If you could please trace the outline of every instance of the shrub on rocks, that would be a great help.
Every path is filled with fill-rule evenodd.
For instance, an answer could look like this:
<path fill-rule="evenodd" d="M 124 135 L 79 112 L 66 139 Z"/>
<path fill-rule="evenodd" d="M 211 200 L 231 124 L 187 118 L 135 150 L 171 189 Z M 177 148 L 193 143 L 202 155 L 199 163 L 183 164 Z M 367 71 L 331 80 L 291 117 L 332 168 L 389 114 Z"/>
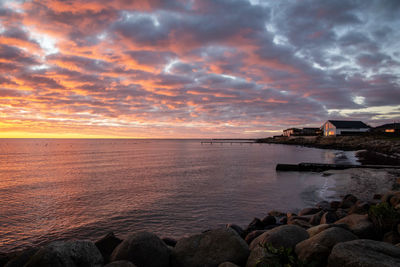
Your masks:
<path fill-rule="evenodd" d="M 28 267 L 66 267 L 64 266 L 73 267 L 85 266 L 98 267 L 103 266 L 103 258 L 100 252 L 95 245 L 95 244 L 89 241 L 77 240 L 79 241 L 57 241 L 50 244 L 38 250 L 31 258 L 25 266 Z"/>
<path fill-rule="evenodd" d="M 295 251 L 299 259 L 304 262 L 313 263 L 319 266 L 323 266 L 326 262 L 331 250 L 334 245 L 338 243 L 352 240 L 357 239 L 357 236 L 346 230 L 342 228 L 338 227 L 332 227 L 319 233 L 308 239 L 301 242 L 296 245 Z"/>
<path fill-rule="evenodd" d="M 152 233 L 146 232 L 139 232 L 131 235 L 127 238 L 120 244 L 116 247 L 111 256 L 111 261 L 127 260 L 130 261 L 139 267 L 168 267 L 170 263 L 170 252 L 167 246 L 159 237 Z"/>
<path fill-rule="evenodd" d="M 255 266 L 259 267 L 278 266 L 282 266 L 279 261 L 279 260 L 278 256 L 274 255 L 266 250 L 263 246 L 258 246 L 252 250 L 247 260 L 246 267 L 255 267 Z"/>
<path fill-rule="evenodd" d="M 374 238 L 375 236 L 374 227 L 372 222 L 368 219 L 368 215 L 352 214 L 351 214 L 335 222 L 335 224 L 343 224 L 347 225 L 348 229 L 351 231 L 360 238 Z"/>
<path fill-rule="evenodd" d="M 264 233 L 252 241 L 250 245 L 251 250 L 261 245 L 261 246 L 269 243 L 273 246 L 277 248 L 283 247 L 286 248 L 295 248 L 296 244 L 308 238 L 309 236 L 306 230 L 298 226 L 294 225 L 284 225 L 275 228 Z"/>
<path fill-rule="evenodd" d="M 98 248 L 103 257 L 105 263 L 109 262 L 110 258 L 111 255 L 113 251 L 122 241 L 122 240 L 116 237 L 113 232 L 110 232 L 95 242 L 96 247 Z"/>
<path fill-rule="evenodd" d="M 200 234 L 178 240 L 174 250 L 173 259 L 173 266 L 178 267 L 217 266 L 222 263 L 227 261 L 235 264 L 242 265 L 246 262 L 249 252 L 248 246 L 244 240 L 232 229 L 216 229 Z"/>
<path fill-rule="evenodd" d="M 400 214 L 392 207 L 387 202 L 383 202 L 375 206 L 371 206 L 369 210 L 368 215 L 370 219 L 373 223 L 375 228 L 375 230 L 379 236 L 381 236 L 385 233 L 389 231 L 394 230 L 397 225 L 400 221 Z"/>
<path fill-rule="evenodd" d="M 328 267 L 349 267 L 354 266 L 373 267 L 377 266 L 384 267 L 400 266 L 400 248 L 384 242 L 380 242 L 372 240 L 361 239 L 352 241 L 340 243 L 334 246 L 328 260 Z"/>

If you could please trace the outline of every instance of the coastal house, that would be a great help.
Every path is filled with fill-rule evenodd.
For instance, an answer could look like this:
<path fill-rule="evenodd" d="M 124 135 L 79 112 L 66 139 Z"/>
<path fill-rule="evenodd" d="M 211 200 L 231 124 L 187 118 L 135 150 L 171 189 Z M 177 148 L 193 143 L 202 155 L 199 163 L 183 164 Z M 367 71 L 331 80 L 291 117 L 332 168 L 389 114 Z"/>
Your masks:
<path fill-rule="evenodd" d="M 283 136 L 288 136 L 286 137 L 295 136 L 316 136 L 321 134 L 321 132 L 320 128 L 301 128 L 303 129 L 297 128 L 288 128 L 290 129 L 283 130 Z"/>
<path fill-rule="evenodd" d="M 370 130 L 370 126 L 367 125 L 361 121 L 347 121 L 333 120 L 329 120 L 323 124 L 322 129 L 325 137 L 326 136 L 347 135 L 358 134 L 367 132 Z"/>
<path fill-rule="evenodd" d="M 286 137 L 300 135 L 301 133 L 301 129 L 297 128 L 291 128 L 283 130 L 283 136 L 288 136 Z"/>
<path fill-rule="evenodd" d="M 400 123 L 389 123 L 391 124 L 386 124 L 379 126 L 376 127 L 372 129 L 373 132 L 380 133 L 395 134 L 395 133 L 399 134 L 400 132 Z"/>

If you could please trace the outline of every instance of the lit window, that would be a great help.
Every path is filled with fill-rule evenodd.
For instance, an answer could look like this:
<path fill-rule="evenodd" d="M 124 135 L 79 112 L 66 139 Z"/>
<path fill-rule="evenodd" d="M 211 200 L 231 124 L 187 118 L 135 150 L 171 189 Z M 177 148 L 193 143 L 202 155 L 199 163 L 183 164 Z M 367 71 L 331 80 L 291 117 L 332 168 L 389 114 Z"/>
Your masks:
<path fill-rule="evenodd" d="M 390 133 L 394 133 L 395 131 L 395 129 L 386 129 L 385 132 Z"/>

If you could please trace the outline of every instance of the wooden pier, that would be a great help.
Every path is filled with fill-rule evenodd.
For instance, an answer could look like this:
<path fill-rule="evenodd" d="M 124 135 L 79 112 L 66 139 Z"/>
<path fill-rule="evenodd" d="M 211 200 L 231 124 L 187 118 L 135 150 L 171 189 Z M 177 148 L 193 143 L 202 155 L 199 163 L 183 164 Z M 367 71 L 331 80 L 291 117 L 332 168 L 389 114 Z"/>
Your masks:
<path fill-rule="evenodd" d="M 279 171 L 305 171 L 320 172 L 328 170 L 341 170 L 353 168 L 362 168 L 385 169 L 400 169 L 400 166 L 388 165 L 362 165 L 340 164 L 335 164 L 313 163 L 301 163 L 299 164 L 277 164 L 276 166 L 276 170 Z"/>

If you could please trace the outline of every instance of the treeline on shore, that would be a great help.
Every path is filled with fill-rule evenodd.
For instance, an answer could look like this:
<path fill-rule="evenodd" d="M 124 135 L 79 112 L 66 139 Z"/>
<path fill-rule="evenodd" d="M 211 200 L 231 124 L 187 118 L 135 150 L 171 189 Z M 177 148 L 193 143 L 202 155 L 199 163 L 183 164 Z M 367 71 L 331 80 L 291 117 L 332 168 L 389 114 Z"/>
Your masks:
<path fill-rule="evenodd" d="M 327 266 L 331 267 L 362 266 L 400 266 L 400 190 L 400 184 L 394 184 L 394 190 L 381 195 L 376 194 L 367 202 L 358 200 L 356 196 L 350 194 L 343 197 L 341 201 L 321 201 L 314 207 L 304 208 L 298 214 L 271 211 L 262 219 L 254 218 L 244 230 L 236 224 L 229 224 L 224 228 L 210 230 L 177 240 L 170 238 L 160 238 L 151 232 L 136 232 L 121 240 L 111 232 L 96 242 L 85 240 L 55 241 L 43 247 L 30 248 L 22 251 L 0 255 L 0 266 L 13 267 L 19 266 L 34 267 L 96 266 L 119 267 L 199 267 L 204 266 L 227 267 L 244 266 L 248 267 L 259 266 Z"/>

